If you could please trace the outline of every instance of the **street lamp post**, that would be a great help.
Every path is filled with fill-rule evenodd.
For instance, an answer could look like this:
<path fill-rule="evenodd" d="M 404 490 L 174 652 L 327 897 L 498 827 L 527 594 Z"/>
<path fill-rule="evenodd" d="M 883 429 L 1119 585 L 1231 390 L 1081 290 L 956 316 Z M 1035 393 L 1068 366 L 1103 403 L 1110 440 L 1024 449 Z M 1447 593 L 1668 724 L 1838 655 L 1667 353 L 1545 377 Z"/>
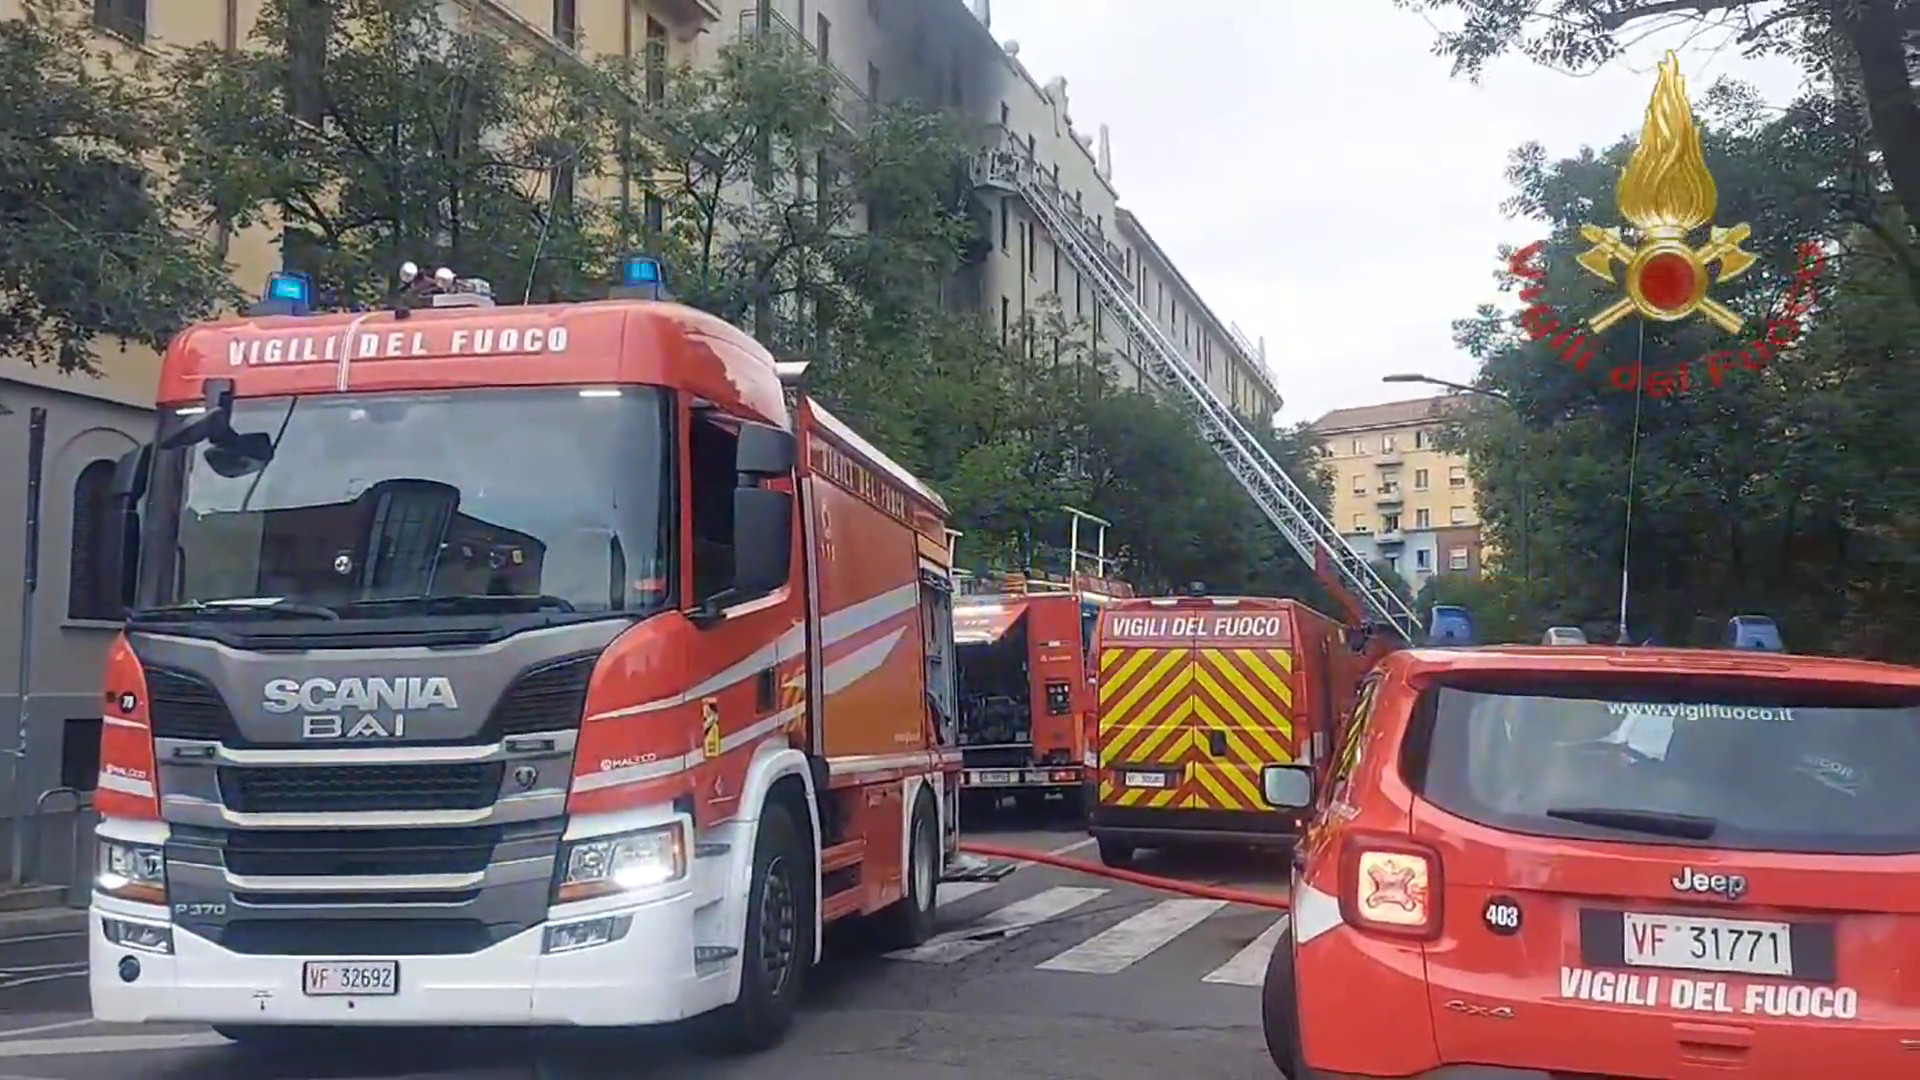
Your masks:
<path fill-rule="evenodd" d="M 1510 396 L 1500 391 L 1454 382 L 1414 373 L 1398 373 L 1383 376 L 1382 382 L 1399 384 L 1413 383 L 1437 386 L 1450 391 L 1489 398 L 1517 410 L 1516 404 Z M 1516 468 L 1515 477 L 1520 495 L 1520 512 L 1521 518 L 1520 543 L 1523 581 L 1530 581 L 1530 535 L 1529 482 L 1521 469 Z"/>

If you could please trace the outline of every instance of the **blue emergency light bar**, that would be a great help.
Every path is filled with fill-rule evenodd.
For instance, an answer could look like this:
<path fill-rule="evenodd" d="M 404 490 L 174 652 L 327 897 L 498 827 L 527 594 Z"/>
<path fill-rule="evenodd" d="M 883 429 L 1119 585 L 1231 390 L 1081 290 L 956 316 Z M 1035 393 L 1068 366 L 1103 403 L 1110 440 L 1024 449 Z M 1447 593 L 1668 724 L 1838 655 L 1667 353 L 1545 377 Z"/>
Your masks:
<path fill-rule="evenodd" d="M 311 281 L 306 275 L 299 272 L 275 272 L 270 276 L 266 295 L 268 299 L 304 305 L 311 304 Z"/>
<path fill-rule="evenodd" d="M 622 283 L 625 287 L 634 288 L 659 285 L 663 282 L 660 262 L 653 257 L 636 255 L 627 258 L 623 266 Z"/>
<path fill-rule="evenodd" d="M 257 316 L 288 315 L 301 316 L 310 314 L 312 309 L 312 283 L 308 274 L 292 271 L 281 271 L 270 274 L 262 300 L 252 305 L 248 313 Z"/>

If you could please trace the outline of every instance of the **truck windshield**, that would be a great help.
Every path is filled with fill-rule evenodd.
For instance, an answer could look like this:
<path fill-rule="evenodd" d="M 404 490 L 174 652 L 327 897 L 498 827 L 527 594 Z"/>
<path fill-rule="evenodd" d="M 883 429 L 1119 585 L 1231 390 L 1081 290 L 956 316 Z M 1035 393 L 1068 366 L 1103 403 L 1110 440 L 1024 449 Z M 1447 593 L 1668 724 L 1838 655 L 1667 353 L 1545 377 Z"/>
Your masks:
<path fill-rule="evenodd" d="M 136 617 L 170 612 L 253 612 L 354 619 L 447 614 L 644 611 L 668 600 L 667 397 L 661 390 L 565 388 L 263 398 L 236 401 L 230 422 L 235 432 L 273 440 L 268 461 L 238 460 L 209 442 L 158 450 L 146 505 Z M 193 418 L 187 411 L 163 418 L 159 442 Z"/>
<path fill-rule="evenodd" d="M 1430 700 L 1430 741 L 1416 779 L 1425 797 L 1440 808 L 1479 822 L 1520 832 L 1632 843 L 1687 844 L 1747 850 L 1846 854 L 1920 852 L 1920 804 L 1911 795 L 1920 785 L 1920 707 L 1871 705 L 1817 698 L 1761 698 L 1725 693 L 1647 695 L 1642 687 L 1494 694 L 1442 688 Z"/>

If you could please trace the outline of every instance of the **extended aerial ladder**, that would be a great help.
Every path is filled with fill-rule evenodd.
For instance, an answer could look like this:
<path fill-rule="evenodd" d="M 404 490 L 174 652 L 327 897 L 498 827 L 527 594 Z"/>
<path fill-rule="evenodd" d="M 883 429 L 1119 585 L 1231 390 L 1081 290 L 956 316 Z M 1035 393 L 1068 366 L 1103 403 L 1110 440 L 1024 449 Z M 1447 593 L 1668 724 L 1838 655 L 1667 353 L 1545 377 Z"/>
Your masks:
<path fill-rule="evenodd" d="M 1118 314 L 1133 344 L 1135 363 L 1194 416 L 1201 434 L 1232 475 L 1292 547 L 1336 592 L 1353 617 L 1364 614 L 1395 627 L 1407 641 L 1415 640 L 1416 618 L 1412 610 L 1345 538 L 1186 361 L 1179 348 L 1136 300 L 1124 270 L 1109 253 L 1106 238 L 1090 235 L 1093 225 L 1069 206 L 1061 191 L 1027 154 L 1002 147 L 982 155 L 976 162 L 976 181 L 1019 194 L 1094 291 L 1097 300 Z"/>

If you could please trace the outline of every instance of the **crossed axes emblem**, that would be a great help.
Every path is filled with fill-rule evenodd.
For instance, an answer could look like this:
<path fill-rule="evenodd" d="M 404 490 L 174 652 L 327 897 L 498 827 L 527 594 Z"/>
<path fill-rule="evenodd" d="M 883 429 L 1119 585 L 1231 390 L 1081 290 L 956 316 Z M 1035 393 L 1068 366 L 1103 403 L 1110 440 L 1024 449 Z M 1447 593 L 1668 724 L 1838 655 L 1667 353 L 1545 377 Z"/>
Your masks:
<path fill-rule="evenodd" d="M 1588 321 L 1594 331 L 1601 333 L 1633 311 L 1660 321 L 1679 321 L 1698 311 L 1728 333 L 1737 333 L 1745 323 L 1742 316 L 1706 295 L 1708 284 L 1728 282 L 1749 270 L 1758 257 L 1739 246 L 1751 236 L 1751 226 L 1742 222 L 1729 228 L 1712 227 L 1707 242 L 1694 249 L 1681 237 L 1657 234 L 1635 248 L 1622 240 L 1620 227 L 1604 228 L 1590 224 L 1581 226 L 1582 237 L 1594 246 L 1575 259 L 1585 270 L 1610 283 L 1615 283 L 1613 263 L 1626 265 L 1626 295 L 1595 315 Z M 1707 268 L 1718 263 L 1718 275 L 1710 279 Z M 1647 280 L 1650 269 L 1655 280 Z"/>

